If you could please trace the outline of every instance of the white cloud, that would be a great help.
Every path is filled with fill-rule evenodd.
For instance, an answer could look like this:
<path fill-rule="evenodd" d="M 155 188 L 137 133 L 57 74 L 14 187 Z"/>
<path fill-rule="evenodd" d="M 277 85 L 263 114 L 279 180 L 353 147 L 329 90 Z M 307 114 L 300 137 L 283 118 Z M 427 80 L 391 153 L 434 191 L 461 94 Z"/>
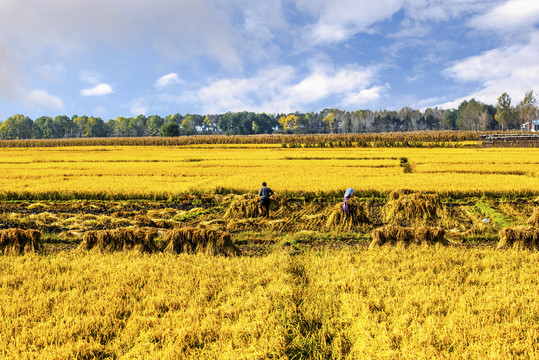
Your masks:
<path fill-rule="evenodd" d="M 485 11 L 494 4 L 499 3 L 500 0 L 380 0 L 376 1 L 366 0 L 297 0 L 296 4 L 299 9 L 311 15 L 314 19 L 312 24 L 304 28 L 304 40 L 313 44 L 324 44 L 341 42 L 360 32 L 369 33 L 377 32 L 375 25 L 380 22 L 391 19 L 395 14 L 401 10 L 405 12 L 404 26 L 393 36 L 397 37 L 410 36 L 424 36 L 430 28 L 417 24 L 428 21 L 441 22 L 461 17 L 465 14 L 472 14 Z M 519 1 L 537 1 L 535 0 L 515 0 Z"/>
<path fill-rule="evenodd" d="M 348 107 L 362 105 L 372 103 L 380 99 L 383 93 L 389 89 L 389 83 L 384 86 L 374 86 L 370 88 L 361 90 L 361 91 L 354 93 L 350 93 L 346 95 L 342 103 L 343 105 Z"/>
<path fill-rule="evenodd" d="M 50 94 L 43 90 L 31 90 L 26 96 L 26 100 L 31 106 L 39 108 L 58 109 L 63 109 L 64 107 L 63 101 L 58 97 Z"/>
<path fill-rule="evenodd" d="M 485 31 L 493 30 L 503 32 L 512 31 L 522 32 L 526 28 L 532 27 L 539 23 L 539 1 L 535 0 L 509 0 L 485 13 L 472 18 L 469 22 L 469 26 Z"/>
<path fill-rule="evenodd" d="M 107 95 L 113 93 L 113 91 L 112 87 L 108 84 L 104 83 L 101 83 L 96 85 L 96 86 L 92 88 L 84 89 L 80 90 L 80 94 L 83 96 L 100 96 Z"/>
<path fill-rule="evenodd" d="M 178 74 L 174 73 L 170 73 L 161 77 L 155 82 L 154 86 L 158 88 L 163 88 L 168 86 L 171 85 L 184 83 L 178 76 Z"/>
<path fill-rule="evenodd" d="M 448 21 L 452 19 L 461 18 L 467 14 L 484 13 L 503 0 L 406 0 L 403 7 L 405 9 L 407 17 L 416 21 L 424 22 L 429 21 L 439 22 Z"/>
<path fill-rule="evenodd" d="M 141 115 L 146 115 L 149 109 L 148 103 L 148 99 L 142 97 L 133 100 L 126 105 L 129 109 L 131 114 L 135 116 Z"/>
<path fill-rule="evenodd" d="M 502 48 L 493 49 L 457 62 L 445 70 L 445 75 L 460 82 L 479 83 L 479 88 L 465 97 L 457 99 L 459 101 L 473 97 L 480 101 L 492 104 L 496 103 L 498 97 L 504 92 L 515 98 L 523 97 L 526 91 L 539 88 L 539 44 L 539 31 L 535 31 L 530 37 L 529 41 Z"/>
<path fill-rule="evenodd" d="M 220 113 L 230 111 L 282 112 L 289 112 L 305 110 L 312 110 L 312 106 L 318 102 L 326 100 L 329 104 L 334 105 L 330 99 L 336 96 L 341 98 L 340 105 L 348 106 L 367 103 L 378 100 L 385 87 L 372 86 L 378 71 L 377 67 L 364 68 L 355 65 L 351 65 L 336 69 L 326 64 L 319 64 L 313 67 L 308 75 L 299 76 L 295 67 L 285 65 L 266 69 L 249 78 L 229 78 L 219 80 L 197 91 L 184 93 L 180 101 L 196 101 L 200 102 L 205 113 Z"/>
<path fill-rule="evenodd" d="M 388 0 L 368 1 L 346 0 L 335 0 L 331 1 L 321 0 L 298 0 L 297 5 L 299 9 L 310 13 L 317 19 L 315 24 L 305 27 L 304 38 L 313 43 L 320 44 L 339 42 L 344 40 L 357 33 L 369 31 L 370 26 L 380 21 L 390 19 L 402 6 L 405 0 Z"/>
<path fill-rule="evenodd" d="M 95 72 L 84 70 L 86 71 L 82 71 L 79 75 L 80 80 L 87 83 L 92 85 L 97 84 L 100 82 L 101 74 Z"/>

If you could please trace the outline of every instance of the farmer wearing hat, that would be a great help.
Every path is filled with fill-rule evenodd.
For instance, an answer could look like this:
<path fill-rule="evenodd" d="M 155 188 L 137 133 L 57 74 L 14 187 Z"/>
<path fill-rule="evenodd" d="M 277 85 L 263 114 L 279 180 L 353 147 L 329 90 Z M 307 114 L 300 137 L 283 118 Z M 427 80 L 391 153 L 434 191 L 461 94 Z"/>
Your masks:
<path fill-rule="evenodd" d="M 274 194 L 274 193 L 270 188 L 266 186 L 266 182 L 262 182 L 262 187 L 259 192 L 260 200 L 260 206 L 262 209 L 262 216 L 269 217 L 270 196 Z"/>
<path fill-rule="evenodd" d="M 348 188 L 345 193 L 343 203 L 343 207 L 342 205 L 343 212 L 345 212 L 347 219 L 350 215 L 350 208 L 348 202 L 354 191 L 354 189 L 352 188 Z"/>

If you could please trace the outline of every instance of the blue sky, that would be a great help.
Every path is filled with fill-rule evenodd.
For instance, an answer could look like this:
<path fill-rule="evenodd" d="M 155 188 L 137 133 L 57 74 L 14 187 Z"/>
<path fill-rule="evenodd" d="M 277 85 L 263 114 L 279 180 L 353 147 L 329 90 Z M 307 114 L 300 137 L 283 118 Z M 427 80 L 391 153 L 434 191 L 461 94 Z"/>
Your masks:
<path fill-rule="evenodd" d="M 24 114 L 34 119 L 40 116 L 75 115 L 99 116 L 106 120 L 120 116 L 184 114 L 188 113 L 209 114 L 242 111 L 279 113 L 319 111 L 329 107 L 352 111 L 360 109 L 399 109 L 405 106 L 420 109 L 431 107 L 454 108 L 463 100 L 473 98 L 492 105 L 503 92 L 509 93 L 515 106 L 529 90 L 539 91 L 539 0 L 533 0 L 164 0 L 0 0 L 0 121 L 14 114 Z"/>

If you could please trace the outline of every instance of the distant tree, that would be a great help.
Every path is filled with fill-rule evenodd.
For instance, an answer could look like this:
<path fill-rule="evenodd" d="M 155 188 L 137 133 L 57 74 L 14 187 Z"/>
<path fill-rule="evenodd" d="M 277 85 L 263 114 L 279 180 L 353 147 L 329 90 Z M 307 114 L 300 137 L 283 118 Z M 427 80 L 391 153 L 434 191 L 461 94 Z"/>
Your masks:
<path fill-rule="evenodd" d="M 33 123 L 32 119 L 21 114 L 18 114 L 10 117 L 0 125 L 0 138 L 5 139 L 29 139 L 33 137 Z"/>
<path fill-rule="evenodd" d="M 36 119 L 33 124 L 34 128 L 34 137 L 38 139 L 48 139 L 55 138 L 54 129 L 54 121 L 51 117 L 43 116 Z"/>
<path fill-rule="evenodd" d="M 334 112 L 331 112 L 323 118 L 323 122 L 325 123 L 327 128 L 330 131 L 328 132 L 334 133 L 334 125 L 337 119 L 337 118 Z"/>
<path fill-rule="evenodd" d="M 149 117 L 148 118 L 146 122 L 147 130 L 147 131 L 150 136 L 155 136 L 159 135 L 160 131 L 161 128 L 164 123 L 164 119 L 161 117 L 157 115 L 153 115 Z"/>
<path fill-rule="evenodd" d="M 277 126 L 277 122 L 274 117 L 265 113 L 260 114 L 254 114 L 252 124 L 253 133 L 258 134 L 269 134 L 273 132 L 273 128 Z"/>
<path fill-rule="evenodd" d="M 299 118 L 297 115 L 293 114 L 288 114 L 287 116 L 283 115 L 278 119 L 278 123 L 279 123 L 283 131 L 283 132 L 287 132 L 290 133 L 298 127 L 298 122 Z"/>
<path fill-rule="evenodd" d="M 114 136 L 123 137 L 128 137 L 132 136 L 132 134 L 131 119 L 125 117 L 119 116 L 112 122 L 112 126 L 114 130 Z"/>
<path fill-rule="evenodd" d="M 162 126 L 160 130 L 161 136 L 166 137 L 170 137 L 179 136 L 180 134 L 180 130 L 179 126 L 176 122 L 172 121 L 168 121 Z"/>
<path fill-rule="evenodd" d="M 478 102 L 472 98 L 469 102 L 465 101 L 459 106 L 459 110 L 457 119 L 457 123 L 458 129 L 463 130 L 469 130 L 476 131 L 480 130 L 484 110 L 482 104 Z"/>
<path fill-rule="evenodd" d="M 86 125 L 84 129 L 84 136 L 87 137 L 107 137 L 108 135 L 108 130 L 106 125 L 104 121 L 99 117 L 89 117 L 87 120 Z"/>
<path fill-rule="evenodd" d="M 75 125 L 72 119 L 65 115 L 59 115 L 54 118 L 53 125 L 53 130 L 54 138 L 68 138 L 73 137 L 76 129 Z"/>
<path fill-rule="evenodd" d="M 458 111 L 457 109 L 452 109 L 445 111 L 445 112 L 442 119 L 441 124 L 442 129 L 449 130 L 453 130 L 457 129 L 457 125 Z"/>
<path fill-rule="evenodd" d="M 129 122 L 129 130 L 130 136 L 140 137 L 146 135 L 146 121 L 147 121 L 145 116 L 141 114 L 134 118 L 131 118 Z"/>
<path fill-rule="evenodd" d="M 514 114 L 513 109 L 511 106 L 511 99 L 508 94 L 504 92 L 503 94 L 498 97 L 496 107 L 496 112 L 495 119 L 500 126 L 502 130 L 507 130 L 513 122 Z"/>
<path fill-rule="evenodd" d="M 537 98 L 533 94 L 533 90 L 529 90 L 531 91 L 526 92 L 524 98 L 517 106 L 517 110 L 519 114 L 521 120 L 528 125 L 528 129 L 531 129 L 531 123 L 535 118 L 537 114 Z"/>
<path fill-rule="evenodd" d="M 196 133 L 196 126 L 194 118 L 190 115 L 186 115 L 182 121 L 181 126 L 181 133 L 185 135 L 192 135 Z"/>
<path fill-rule="evenodd" d="M 184 117 L 181 114 L 177 113 L 175 114 L 169 115 L 165 117 L 164 121 L 165 123 L 170 122 L 174 122 L 178 124 L 179 126 L 182 122 Z"/>

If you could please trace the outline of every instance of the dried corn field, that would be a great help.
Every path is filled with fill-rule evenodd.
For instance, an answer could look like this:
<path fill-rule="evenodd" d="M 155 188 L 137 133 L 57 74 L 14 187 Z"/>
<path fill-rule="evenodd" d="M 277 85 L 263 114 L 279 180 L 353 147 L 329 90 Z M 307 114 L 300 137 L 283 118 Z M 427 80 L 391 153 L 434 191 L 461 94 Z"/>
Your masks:
<path fill-rule="evenodd" d="M 127 146 L 0 148 L 0 310 L 0 357 L 5 358 L 48 358 L 355 359 L 539 358 L 539 311 L 535 300 L 538 288 L 539 213 L 537 149 L 524 149 L 340 147 L 328 148 L 296 146 L 299 138 L 282 145 L 270 143 L 157 146 Z M 269 217 L 261 216 L 256 191 L 264 180 L 274 191 Z M 342 195 L 348 186 L 356 190 L 349 202 L 350 216 L 342 212 Z"/>

